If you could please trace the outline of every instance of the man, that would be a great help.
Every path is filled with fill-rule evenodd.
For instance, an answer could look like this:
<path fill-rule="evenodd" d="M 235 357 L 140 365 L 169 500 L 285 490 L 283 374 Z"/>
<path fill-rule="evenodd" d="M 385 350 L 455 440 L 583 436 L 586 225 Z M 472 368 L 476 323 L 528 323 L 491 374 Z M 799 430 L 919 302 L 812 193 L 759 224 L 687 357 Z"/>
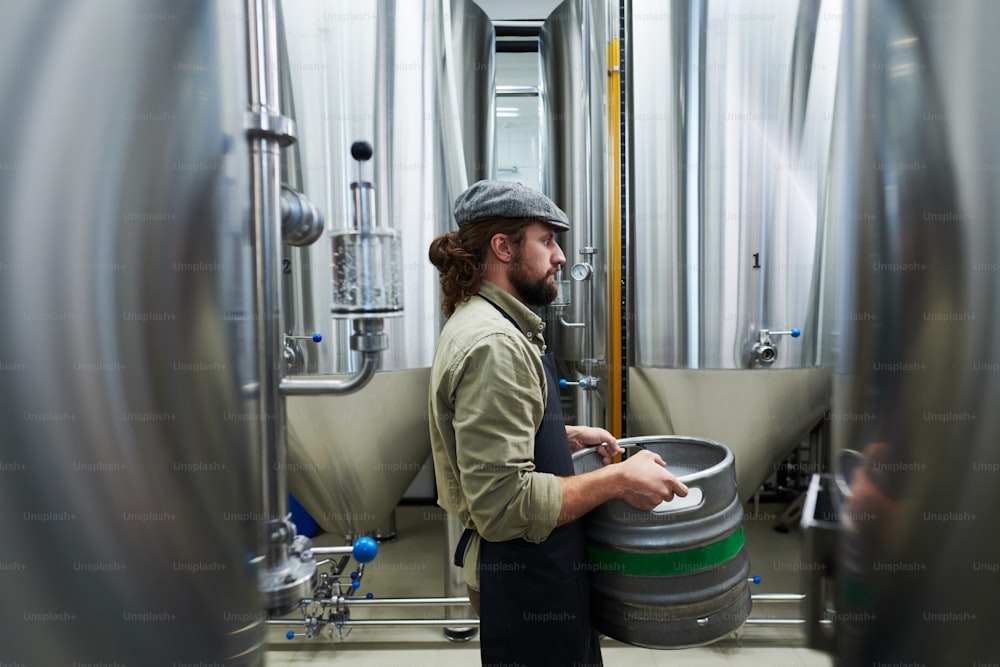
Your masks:
<path fill-rule="evenodd" d="M 606 465 L 621 450 L 612 434 L 601 428 L 564 425 L 552 357 L 544 352 L 543 321 L 527 306 L 545 306 L 557 296 L 555 274 L 566 260 L 554 236 L 570 228 L 566 214 L 542 194 L 512 182 L 479 181 L 457 197 L 454 213 L 459 228 L 432 241 L 429 259 L 438 268 L 443 292 L 443 310 L 448 319 L 438 342 L 431 373 L 429 405 L 430 431 L 440 505 L 463 521 L 467 529 L 454 558 L 464 567 L 470 598 L 480 618 L 481 657 L 483 665 L 602 665 L 596 633 L 590 627 L 583 527 L 576 519 L 610 498 L 619 498 L 644 511 L 687 491 L 653 452 L 641 451 L 624 462 L 575 476 L 570 451 L 597 445 Z"/>

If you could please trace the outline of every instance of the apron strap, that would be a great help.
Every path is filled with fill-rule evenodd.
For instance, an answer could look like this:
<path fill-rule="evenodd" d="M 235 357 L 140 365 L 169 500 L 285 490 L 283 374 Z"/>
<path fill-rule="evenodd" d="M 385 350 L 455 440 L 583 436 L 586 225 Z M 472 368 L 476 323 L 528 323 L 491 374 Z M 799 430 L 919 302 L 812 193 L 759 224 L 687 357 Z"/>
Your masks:
<path fill-rule="evenodd" d="M 486 297 L 481 294 L 476 294 L 481 298 L 487 301 L 491 305 L 507 319 L 518 331 L 523 332 L 520 327 L 510 314 L 508 313 L 500 306 L 493 301 Z"/>
<path fill-rule="evenodd" d="M 466 528 L 463 532 L 457 544 L 453 559 L 454 565 L 460 567 L 464 567 L 464 558 L 468 543 L 475 531 L 471 528 Z"/>

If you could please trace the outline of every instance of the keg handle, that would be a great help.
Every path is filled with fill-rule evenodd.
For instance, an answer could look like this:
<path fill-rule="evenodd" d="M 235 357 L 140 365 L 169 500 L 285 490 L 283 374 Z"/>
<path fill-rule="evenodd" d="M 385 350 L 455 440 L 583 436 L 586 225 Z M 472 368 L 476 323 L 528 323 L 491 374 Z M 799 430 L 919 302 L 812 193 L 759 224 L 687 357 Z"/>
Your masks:
<path fill-rule="evenodd" d="M 704 499 L 701 487 L 689 487 L 688 494 L 686 497 L 675 496 L 669 501 L 663 501 L 658 505 L 650 510 L 653 514 L 660 515 L 678 512 L 697 508 L 704 504 Z"/>

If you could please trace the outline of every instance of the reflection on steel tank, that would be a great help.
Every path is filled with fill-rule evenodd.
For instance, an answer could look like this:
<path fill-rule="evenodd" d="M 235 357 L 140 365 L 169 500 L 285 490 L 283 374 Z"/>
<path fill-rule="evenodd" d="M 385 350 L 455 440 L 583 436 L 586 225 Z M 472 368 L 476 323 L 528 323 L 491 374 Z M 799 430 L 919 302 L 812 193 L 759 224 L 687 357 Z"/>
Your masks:
<path fill-rule="evenodd" d="M 257 550 L 261 513 L 259 447 L 253 427 L 258 406 L 240 389 L 255 382 L 252 352 L 248 163 L 244 119 L 247 102 L 245 22 L 241 2 L 85 0 L 72 3 L 4 3 L 0 26 L 0 181 L 0 415 L 2 444 L 0 496 L 0 574 L 2 581 L 0 663 L 21 665 L 118 664 L 263 664 L 264 616 L 252 559 Z"/>
<path fill-rule="evenodd" d="M 835 370 L 831 419 L 836 496 L 842 496 L 834 587 L 834 641 L 838 664 L 990 664 L 1000 656 L 996 617 L 1000 586 L 996 526 L 1000 517 L 1000 410 L 1000 278 L 1000 127 L 997 123 L 1000 7 L 994 2 L 905 1 L 850 4 L 844 17 L 843 86 L 838 92 L 833 219 L 838 220 L 839 287 L 838 320 L 847 324 Z"/>
<path fill-rule="evenodd" d="M 324 529 L 338 535 L 356 535 L 382 527 L 431 452 L 426 417 L 428 371 L 442 321 L 437 270 L 426 260 L 430 240 L 454 227 L 451 209 L 454 198 L 470 183 L 489 176 L 493 147 L 493 26 L 476 4 L 462 0 L 352 1 L 310 0 L 284 4 L 281 65 L 285 80 L 283 106 L 296 121 L 299 141 L 285 152 L 283 180 L 305 194 L 325 212 L 330 236 L 306 248 L 287 248 L 286 333 L 296 335 L 323 334 L 323 343 L 296 342 L 285 353 L 295 374 L 333 375 L 355 371 L 358 363 L 348 345 L 351 332 L 350 320 L 331 318 L 331 238 L 352 219 L 349 183 L 357 179 L 356 165 L 350 158 L 350 145 L 361 138 L 372 142 L 374 172 L 367 175 L 377 189 L 376 215 L 401 235 L 404 312 L 385 322 L 390 344 L 378 373 L 364 389 L 346 396 L 288 396 L 288 488 Z"/>
<path fill-rule="evenodd" d="M 803 436 L 822 424 L 832 394 L 825 335 L 830 311 L 826 254 L 828 169 L 841 22 L 823 20 L 819 2 L 673 2 L 668 9 L 653 0 L 633 1 L 627 72 L 630 125 L 629 320 L 633 358 L 628 378 L 628 435 L 677 434 L 716 439 L 734 450 L 740 497 L 746 501 Z"/>

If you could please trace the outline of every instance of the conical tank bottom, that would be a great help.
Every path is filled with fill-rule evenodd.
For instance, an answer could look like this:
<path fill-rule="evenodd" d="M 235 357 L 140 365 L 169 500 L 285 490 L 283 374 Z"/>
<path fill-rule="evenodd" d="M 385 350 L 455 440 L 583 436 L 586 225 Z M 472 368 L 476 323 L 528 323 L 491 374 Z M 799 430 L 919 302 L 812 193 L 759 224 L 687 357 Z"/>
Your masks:
<path fill-rule="evenodd" d="M 290 396 L 287 400 L 289 446 L 287 470 L 289 491 L 325 531 L 338 535 L 355 536 L 378 529 L 390 520 L 394 509 L 430 454 L 427 408 L 429 368 L 377 373 L 362 390 L 342 396 Z"/>
<path fill-rule="evenodd" d="M 828 369 L 713 370 L 692 369 L 631 368 L 629 378 L 629 436 L 672 434 L 705 438 L 725 443 L 734 452 L 738 490 L 741 501 L 746 502 L 800 440 L 822 420 L 830 404 L 832 380 Z"/>

